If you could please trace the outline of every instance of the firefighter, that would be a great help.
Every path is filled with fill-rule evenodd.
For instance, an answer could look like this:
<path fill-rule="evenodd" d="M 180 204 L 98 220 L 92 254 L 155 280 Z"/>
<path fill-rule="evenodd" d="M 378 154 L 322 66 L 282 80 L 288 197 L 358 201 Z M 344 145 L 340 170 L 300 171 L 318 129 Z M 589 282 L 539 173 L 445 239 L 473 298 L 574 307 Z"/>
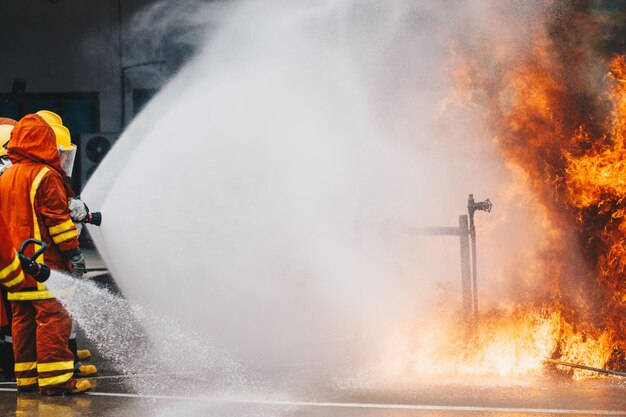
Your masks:
<path fill-rule="evenodd" d="M 14 371 L 13 354 L 11 332 L 11 309 L 10 304 L 7 299 L 7 291 L 5 286 L 0 286 L 0 366 L 4 380 L 14 380 Z M 0 118 L 0 174 L 11 165 L 7 155 L 6 147 L 8 143 L 12 129 L 16 122 L 14 119 L 6 118 Z M 1 239 L 6 240 L 7 234 L 3 232 Z"/>
<path fill-rule="evenodd" d="M 64 171 L 67 178 L 71 176 L 73 169 L 76 146 L 71 143 L 71 139 L 69 131 L 66 127 L 62 125 L 62 118 L 57 114 L 47 110 L 40 110 L 36 114 L 42 117 L 52 128 L 55 134 L 56 144 L 57 148 L 62 151 L 61 155 L 70 159 L 64 163 Z M 77 349 L 76 330 L 74 321 L 72 321 L 72 326 L 69 341 L 69 346 L 74 356 L 75 370 L 78 376 L 90 376 L 97 373 L 97 369 L 95 365 L 87 364 L 82 364 L 80 360 L 85 360 L 91 358 L 91 352 L 87 349 Z M 68 205 L 71 218 L 80 236 L 82 225 L 81 221 L 87 216 L 88 210 L 84 202 L 77 198 L 65 178 L 64 179 L 65 189 L 68 195 Z"/>
<path fill-rule="evenodd" d="M 0 117 L 0 175 L 7 168 L 11 165 L 10 161 L 7 154 L 6 147 L 8 146 L 8 142 L 10 138 L 10 134 L 16 122 L 14 119 L 8 118 Z"/>
<path fill-rule="evenodd" d="M 9 380 L 13 379 L 13 369 L 12 362 L 13 354 L 11 340 L 11 320 L 10 305 L 6 300 L 6 291 L 3 292 L 6 320 L 2 321 L 5 337 L 5 344 L 1 346 L 0 355 L 0 366 L 3 370 L 3 376 Z M 81 361 L 91 358 L 91 352 L 87 349 L 77 349 L 75 322 L 72 321 L 72 329 L 69 340 L 69 346 L 74 356 L 75 364 L 75 370 L 78 376 L 89 376 L 97 373 L 97 368 L 93 365 L 83 365 Z M 70 139 L 69 131 L 63 126 L 61 117 L 52 111 L 42 110 L 36 112 L 54 129 L 58 147 L 63 146 L 67 149 L 75 148 Z M 68 201 L 71 218 L 80 234 L 82 222 L 89 213 L 87 206 L 78 198 L 74 197 L 74 193 L 66 180 L 65 187 L 69 197 Z M 17 121 L 7 118 L 0 118 L 0 147 L 0 175 L 11 163 L 6 153 L 6 149 L 10 136 L 10 132 Z M 73 164 L 70 160 L 68 168 L 70 177 Z"/>
<path fill-rule="evenodd" d="M 39 110 L 36 114 L 42 117 L 55 131 L 57 142 L 57 147 L 63 147 L 67 149 L 71 148 L 75 149 L 75 145 L 71 144 L 71 138 L 69 131 L 65 131 L 67 128 L 63 125 L 62 118 L 57 114 L 51 111 L 45 110 Z M 66 186 L 66 190 L 68 194 L 68 203 L 70 211 L 70 216 L 79 229 L 82 225 L 81 223 L 89 213 L 89 211 L 85 203 L 77 197 L 74 191 L 72 190 L 67 181 L 65 181 Z M 68 167 L 69 172 L 65 172 L 67 177 L 71 177 L 73 162 L 72 165 Z"/>
<path fill-rule="evenodd" d="M 7 150 L 12 164 L 0 177 L 0 210 L 9 229 L 9 235 L 13 244 L 32 238 L 45 242 L 49 248 L 37 261 L 44 261 L 53 269 L 80 277 L 85 269 L 85 262 L 78 245 L 78 233 L 69 216 L 66 191 L 63 182 L 65 175 L 61 162 L 67 162 L 72 159 L 68 149 L 61 156 L 57 148 L 54 131 L 39 115 L 29 114 L 22 118 L 14 127 Z M 67 345 L 71 329 L 71 319 L 61 304 L 45 286 L 26 274 L 24 286 L 18 291 L 8 293 L 13 315 L 12 328 L 16 381 L 19 391 L 34 391 L 38 387 L 40 392 L 47 395 L 80 393 L 92 389 L 89 380 L 75 380 L 74 375 L 74 357 Z"/>
<path fill-rule="evenodd" d="M 0 367 L 5 380 L 14 380 L 13 352 L 11 334 L 11 309 L 6 297 L 6 290 L 0 287 L 1 296 L 0 301 L 1 324 L 0 331 Z M 97 373 L 97 368 L 93 365 L 84 365 L 80 362 L 91 357 L 90 351 L 86 349 L 77 349 L 75 325 L 72 320 L 72 329 L 69 340 L 69 346 L 74 356 L 75 370 L 78 376 L 89 376 Z M 57 147 L 64 146 L 69 149 L 72 145 L 66 128 L 61 125 L 62 119 L 55 113 L 44 109 L 36 112 L 53 127 L 57 141 Z M 10 138 L 10 134 L 16 121 L 11 118 L 0 118 L 0 174 L 11 165 L 6 149 Z M 70 197 L 68 201 L 70 212 L 70 216 L 78 229 L 82 226 L 81 222 L 88 214 L 88 209 L 81 199 Z M 66 190 L 73 197 L 73 192 L 66 182 Z"/>
<path fill-rule="evenodd" d="M 0 366 L 4 380 L 14 380 L 13 351 L 11 333 L 11 309 L 10 304 L 7 300 L 6 289 L 0 286 Z M 72 329 L 69 340 L 69 347 L 74 355 L 75 365 L 75 370 L 79 376 L 89 376 L 97 373 L 97 368 L 93 365 L 84 365 L 79 361 L 91 358 L 90 350 L 85 349 L 77 350 L 75 325 L 72 321 Z M 11 164 L 6 150 L 12 129 L 16 122 L 14 119 L 0 117 L 0 176 Z M 87 216 L 88 210 L 85 204 L 79 199 L 71 197 L 69 199 L 70 216 L 78 227 L 82 226 L 80 222 Z M 38 112 L 48 123 L 62 123 L 61 117 L 45 109 Z M 63 127 L 55 129 L 55 136 L 65 138 L 60 144 L 57 139 L 57 146 L 64 145 L 69 148 L 69 134 L 62 132 Z M 57 130 L 61 130 L 61 134 L 56 134 Z"/>

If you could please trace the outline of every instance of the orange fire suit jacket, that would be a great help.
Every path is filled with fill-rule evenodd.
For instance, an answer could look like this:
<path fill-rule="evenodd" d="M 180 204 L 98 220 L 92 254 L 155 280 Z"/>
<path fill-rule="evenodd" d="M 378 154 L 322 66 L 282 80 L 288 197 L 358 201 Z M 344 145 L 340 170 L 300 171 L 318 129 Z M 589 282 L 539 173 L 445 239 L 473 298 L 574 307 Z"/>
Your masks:
<path fill-rule="evenodd" d="M 0 177 L 0 210 L 8 227 L 12 244 L 15 248 L 28 238 L 35 238 L 46 243 L 49 248 L 35 261 L 46 264 L 51 268 L 64 272 L 71 272 L 71 264 L 64 253 L 78 251 L 78 232 L 70 218 L 64 181 L 65 174 L 61 167 L 54 131 L 39 115 L 31 114 L 22 118 L 14 127 L 7 150 L 12 165 Z M 24 286 L 18 291 L 8 293 L 8 300 L 36 300 L 54 298 L 44 285 L 26 273 Z M 31 257 L 35 249 L 31 245 L 24 255 Z"/>
<path fill-rule="evenodd" d="M 2 217 L 0 215 L 0 284 L 10 291 L 19 291 L 23 286 L 25 282 L 25 274 L 21 268 L 21 264 L 16 251 L 9 238 L 9 231 Z"/>
<path fill-rule="evenodd" d="M 19 291 L 23 286 L 25 282 L 25 275 L 21 267 L 20 261 L 9 237 L 9 231 L 1 215 L 0 217 L 0 285 L 4 286 L 7 290 L 12 292 Z M 0 326 L 7 326 L 9 323 L 5 308 L 0 308 Z"/>

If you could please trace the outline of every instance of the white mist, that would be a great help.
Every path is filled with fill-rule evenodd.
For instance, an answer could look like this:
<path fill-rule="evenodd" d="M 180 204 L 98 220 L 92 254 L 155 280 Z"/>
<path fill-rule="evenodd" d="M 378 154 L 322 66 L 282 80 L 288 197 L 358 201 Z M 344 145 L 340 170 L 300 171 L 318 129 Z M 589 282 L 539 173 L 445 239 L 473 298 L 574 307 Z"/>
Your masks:
<path fill-rule="evenodd" d="M 424 241 L 405 234 L 410 226 L 453 226 L 464 211 L 468 192 L 480 200 L 490 196 L 498 208 L 498 195 L 512 180 L 471 115 L 440 106 L 451 97 L 452 81 L 445 68 L 450 44 L 440 34 L 461 22 L 470 26 L 480 20 L 471 4 L 451 9 L 408 1 L 387 2 L 373 1 L 246 1 L 230 3 L 227 14 L 220 8 L 220 22 L 197 56 L 172 80 L 127 129 L 92 178 L 82 196 L 89 206 L 103 212 L 103 226 L 89 229 L 112 274 L 128 299 L 178 320 L 240 358 L 258 365 L 331 356 L 337 344 L 364 336 L 375 343 L 384 340 L 385 331 L 396 324 L 432 312 L 438 286 L 446 289 L 446 302 L 451 310 L 461 307 L 457 240 Z M 503 250 L 500 242 L 490 242 L 496 251 Z"/>

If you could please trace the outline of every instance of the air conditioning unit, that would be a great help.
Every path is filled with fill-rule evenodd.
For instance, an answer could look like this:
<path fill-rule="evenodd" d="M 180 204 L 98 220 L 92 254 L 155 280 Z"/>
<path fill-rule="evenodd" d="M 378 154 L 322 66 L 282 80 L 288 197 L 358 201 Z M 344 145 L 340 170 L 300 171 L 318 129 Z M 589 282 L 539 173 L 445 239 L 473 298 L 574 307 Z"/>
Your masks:
<path fill-rule="evenodd" d="M 80 157 L 79 163 L 80 171 L 80 188 L 82 190 L 90 177 L 111 148 L 118 137 L 119 133 L 85 133 L 80 135 L 79 151 Z"/>

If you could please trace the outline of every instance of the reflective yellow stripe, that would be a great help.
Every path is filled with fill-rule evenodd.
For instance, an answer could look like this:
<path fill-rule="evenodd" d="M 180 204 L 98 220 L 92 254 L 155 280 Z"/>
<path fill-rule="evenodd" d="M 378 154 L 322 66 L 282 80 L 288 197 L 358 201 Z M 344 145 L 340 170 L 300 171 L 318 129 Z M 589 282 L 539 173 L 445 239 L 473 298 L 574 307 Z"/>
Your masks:
<path fill-rule="evenodd" d="M 74 226 L 73 222 L 70 219 L 58 225 L 50 227 L 48 229 L 51 236 L 56 235 L 69 230 L 73 228 Z"/>
<path fill-rule="evenodd" d="M 15 363 L 14 368 L 15 372 L 23 372 L 36 369 L 37 367 L 37 362 L 25 362 L 21 363 Z"/>
<path fill-rule="evenodd" d="M 76 286 L 74 285 L 63 289 L 57 290 L 53 293 L 48 290 L 45 285 L 41 284 L 42 290 L 32 291 L 8 292 L 7 297 L 10 300 L 19 301 L 23 301 L 36 300 L 57 298 L 59 296 L 70 296 L 76 293 Z M 40 284 L 38 283 L 38 289 Z"/>
<path fill-rule="evenodd" d="M 36 211 L 35 210 L 35 197 L 40 183 L 44 176 L 48 173 L 49 169 L 48 167 L 44 167 L 38 174 L 33 182 L 31 186 L 30 195 L 30 200 L 33 218 L 33 237 L 38 240 L 42 240 Z M 43 252 L 35 261 L 39 263 L 44 263 Z"/>
<path fill-rule="evenodd" d="M 55 298 L 55 295 L 45 289 L 44 291 L 28 291 L 12 292 L 8 292 L 7 295 L 8 300 L 19 301 L 28 301 L 35 300 L 50 299 Z"/>
<path fill-rule="evenodd" d="M 38 377 L 33 377 L 31 378 L 16 378 L 16 383 L 18 387 L 23 386 L 27 386 L 37 384 Z"/>
<path fill-rule="evenodd" d="M 0 271 L 0 280 L 1 280 L 7 277 L 12 273 L 18 269 L 20 264 L 19 258 L 14 254 L 14 258 L 10 265 L 9 265 Z"/>
<path fill-rule="evenodd" d="M 70 239 L 78 236 L 78 231 L 75 229 L 52 237 L 54 243 L 57 244 L 61 243 Z"/>
<path fill-rule="evenodd" d="M 41 363 L 37 364 L 37 369 L 39 373 L 48 372 L 67 370 L 74 370 L 74 360 L 70 361 L 55 362 L 47 363 Z"/>
<path fill-rule="evenodd" d="M 15 286 L 21 283 L 25 279 L 24 274 L 23 272 L 20 272 L 18 276 L 14 279 L 8 282 L 2 284 L 5 285 L 5 286 L 10 288 Z"/>
<path fill-rule="evenodd" d="M 35 199 L 38 188 L 43 178 L 50 170 L 48 167 L 43 167 L 36 176 L 31 186 L 30 193 L 30 199 L 33 221 L 33 237 L 38 240 L 42 240 L 37 214 L 35 210 Z M 8 300 L 21 301 L 27 301 L 49 299 L 56 298 L 53 294 L 49 292 L 43 284 L 37 282 L 37 291 L 8 292 L 7 296 Z M 43 252 L 35 261 L 39 263 L 45 263 Z"/>
<path fill-rule="evenodd" d="M 70 379 L 71 379 L 74 373 L 73 372 L 69 372 L 58 376 L 46 378 L 39 378 L 39 387 L 43 387 L 45 386 L 61 384 L 66 382 Z"/>

